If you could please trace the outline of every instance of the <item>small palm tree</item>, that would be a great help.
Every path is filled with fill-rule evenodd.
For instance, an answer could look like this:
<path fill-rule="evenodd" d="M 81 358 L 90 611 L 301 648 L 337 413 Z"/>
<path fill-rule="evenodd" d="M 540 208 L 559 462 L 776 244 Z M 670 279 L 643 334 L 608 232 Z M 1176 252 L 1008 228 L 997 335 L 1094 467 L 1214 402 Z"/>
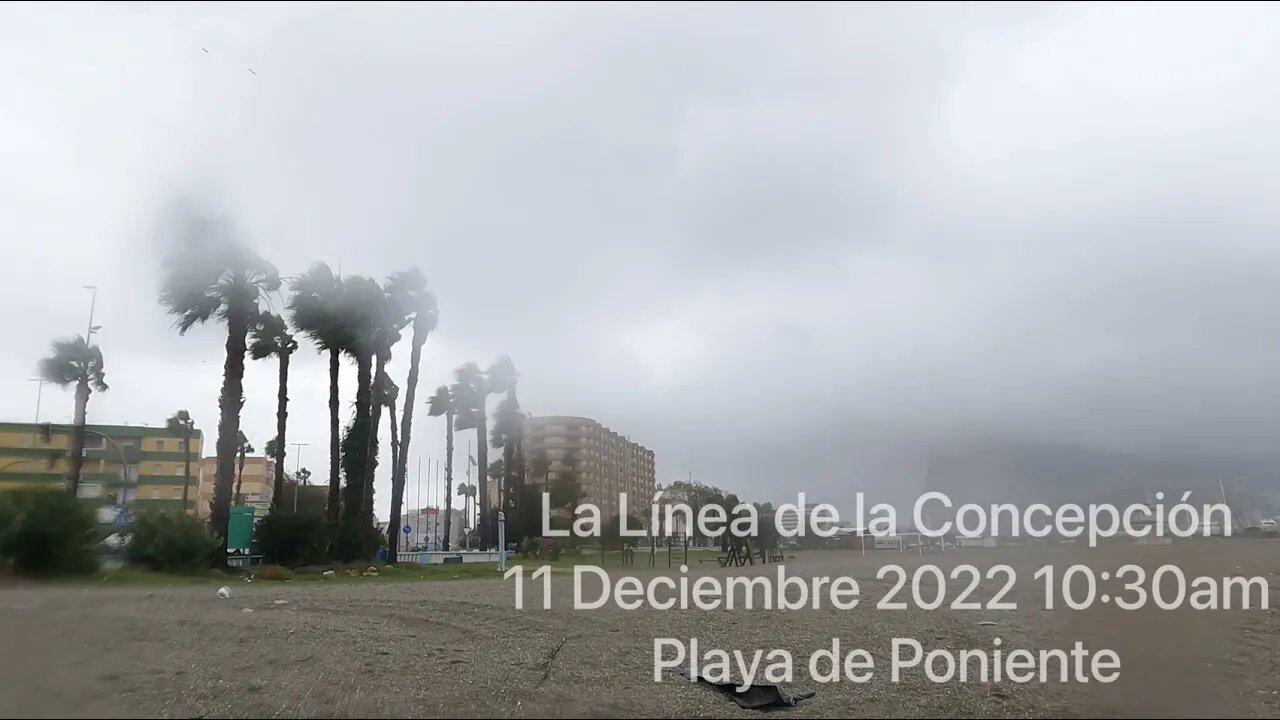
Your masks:
<path fill-rule="evenodd" d="M 535 476 L 542 476 L 543 482 L 540 492 L 549 492 L 550 478 L 550 468 L 551 462 L 545 447 L 536 449 L 533 453 L 529 461 L 529 471 Z"/>
<path fill-rule="evenodd" d="M 488 479 L 484 471 L 488 466 L 487 407 L 487 397 L 490 391 L 484 374 L 474 362 L 468 362 L 456 370 L 452 391 L 455 407 L 455 426 L 457 430 L 475 429 L 477 436 L 477 464 L 480 469 L 478 480 L 478 500 L 479 511 L 478 526 L 480 541 L 483 546 L 488 547 L 495 541 L 490 535 L 490 513 L 488 493 Z"/>
<path fill-rule="evenodd" d="M 274 446 L 265 450 L 274 459 L 275 469 L 270 512 L 277 512 L 284 490 L 284 474 L 288 396 L 287 391 L 290 356 L 297 350 L 298 345 L 282 317 L 271 313 L 263 313 L 252 331 L 252 342 L 249 349 L 253 359 L 259 360 L 272 356 L 278 357 L 277 430 Z"/>
<path fill-rule="evenodd" d="M 254 453 L 255 449 L 242 432 L 238 436 L 239 440 L 238 451 L 238 473 L 235 488 L 235 505 L 243 505 L 242 485 L 243 479 L 243 473 L 246 460 L 246 455 Z"/>
<path fill-rule="evenodd" d="M 436 389 L 435 393 L 428 401 L 429 407 L 428 411 L 430 416 L 437 417 L 444 416 L 446 420 L 445 496 L 445 515 L 443 532 L 444 540 L 443 549 L 448 550 L 451 536 L 452 476 L 452 463 L 454 440 L 454 420 L 455 410 L 449 386 L 441 385 Z"/>
<path fill-rule="evenodd" d="M 227 328 L 226 353 L 219 404 L 220 412 L 216 450 L 215 494 L 211 510 L 211 525 L 221 541 L 214 564 L 225 568 L 227 531 L 236 454 L 240 432 L 240 414 L 243 404 L 243 376 L 248 333 L 259 317 L 259 300 L 280 288 L 280 279 L 276 268 L 233 238 L 225 223 L 194 217 L 186 225 L 163 265 L 160 301 L 169 314 L 176 316 L 175 326 L 182 335 L 195 326 L 216 318 Z"/>
<path fill-rule="evenodd" d="M 465 519 L 464 526 L 464 530 L 468 530 L 471 521 L 474 502 L 476 497 L 477 489 L 475 485 L 470 483 L 460 483 L 457 488 L 456 493 L 464 499 L 464 513 Z"/>
<path fill-rule="evenodd" d="M 182 500 L 182 510 L 185 514 L 188 510 L 188 501 L 191 476 L 191 463 L 190 442 L 194 432 L 194 422 L 187 410 L 183 409 L 178 411 L 167 419 L 165 428 L 168 432 L 176 435 L 181 439 L 184 458 L 184 480 Z"/>
<path fill-rule="evenodd" d="M 412 431 L 412 420 L 415 407 L 422 348 L 428 336 L 437 326 L 438 314 L 436 297 L 426 289 L 427 282 L 425 276 L 418 268 L 414 267 L 407 271 L 393 274 L 386 283 L 387 292 L 401 312 L 412 317 L 413 336 L 405 399 L 401 424 L 399 448 L 393 451 L 393 509 L 389 540 L 389 557 L 395 557 L 399 539 L 399 516 L 398 509 L 407 478 L 407 467 Z"/>
<path fill-rule="evenodd" d="M 69 488 L 73 496 L 77 495 L 83 462 L 83 453 L 86 430 L 87 405 L 92 389 L 102 392 L 109 390 L 105 380 L 103 356 L 97 345 L 90 345 L 82 335 L 71 339 L 55 340 L 51 346 L 51 354 L 39 361 L 38 369 L 40 377 L 45 381 L 64 388 L 70 385 L 75 385 L 74 429 L 71 442 L 68 474 Z"/>
<path fill-rule="evenodd" d="M 326 512 L 329 529 L 330 549 L 336 548 L 341 502 L 341 448 L 339 376 L 341 355 L 350 350 L 354 342 L 354 335 L 345 315 L 343 280 L 324 263 L 317 263 L 293 281 L 289 306 L 294 325 L 314 342 L 319 350 L 329 354 L 329 406 L 330 456 L 328 494 Z"/>

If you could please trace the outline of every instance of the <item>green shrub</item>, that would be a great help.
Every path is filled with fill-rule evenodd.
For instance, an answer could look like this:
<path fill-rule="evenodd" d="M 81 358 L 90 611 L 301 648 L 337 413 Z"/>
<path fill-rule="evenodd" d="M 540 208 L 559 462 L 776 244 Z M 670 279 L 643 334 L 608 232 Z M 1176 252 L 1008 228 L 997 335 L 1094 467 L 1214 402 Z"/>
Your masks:
<path fill-rule="evenodd" d="M 257 569 L 255 573 L 259 579 L 280 581 L 292 579 L 293 573 L 287 568 L 276 565 L 264 565 Z"/>
<path fill-rule="evenodd" d="M 49 575 L 86 573 L 96 569 L 99 534 L 92 511 L 67 492 L 55 490 L 26 489 L 0 493 L 0 566 L 11 565 L 16 572 L 27 575 Z"/>
<path fill-rule="evenodd" d="M 128 562 L 154 570 L 167 572 L 192 573 L 209 568 L 218 550 L 218 540 L 206 522 L 193 516 L 178 512 L 142 512 L 135 517 L 132 527 L 132 534 L 126 547 L 126 558 Z"/>
<path fill-rule="evenodd" d="M 276 512 L 268 515 L 259 522 L 255 530 L 257 546 L 269 561 L 285 567 L 296 567 L 306 565 L 317 565 L 324 562 L 327 537 L 325 518 L 309 515 Z"/>

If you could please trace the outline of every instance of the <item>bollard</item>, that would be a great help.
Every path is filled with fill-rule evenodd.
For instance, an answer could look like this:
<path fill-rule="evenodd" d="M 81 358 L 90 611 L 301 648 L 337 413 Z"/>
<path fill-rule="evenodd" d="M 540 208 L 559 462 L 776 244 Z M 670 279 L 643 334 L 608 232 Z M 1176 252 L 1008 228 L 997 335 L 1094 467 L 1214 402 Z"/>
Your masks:
<path fill-rule="evenodd" d="M 505 516 L 503 512 L 499 511 L 497 515 L 499 555 L 498 564 L 498 571 L 502 573 L 506 572 L 506 549 L 505 526 Z"/>

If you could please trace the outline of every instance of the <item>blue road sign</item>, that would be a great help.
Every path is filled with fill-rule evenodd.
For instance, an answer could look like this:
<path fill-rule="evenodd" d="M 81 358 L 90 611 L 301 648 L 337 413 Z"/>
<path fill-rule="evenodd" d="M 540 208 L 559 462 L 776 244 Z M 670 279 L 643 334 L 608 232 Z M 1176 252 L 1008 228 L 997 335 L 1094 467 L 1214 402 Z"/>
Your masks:
<path fill-rule="evenodd" d="M 411 525 L 405 524 L 402 529 L 402 531 L 405 535 L 409 535 L 412 531 Z"/>

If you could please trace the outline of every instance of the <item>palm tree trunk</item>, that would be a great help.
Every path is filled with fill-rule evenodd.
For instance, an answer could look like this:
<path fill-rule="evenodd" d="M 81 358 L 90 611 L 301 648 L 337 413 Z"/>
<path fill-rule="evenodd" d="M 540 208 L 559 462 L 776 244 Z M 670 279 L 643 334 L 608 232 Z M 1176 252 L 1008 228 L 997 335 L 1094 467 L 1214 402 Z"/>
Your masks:
<path fill-rule="evenodd" d="M 389 424 L 391 435 L 391 444 L 393 461 L 392 498 L 390 521 L 388 525 L 388 562 L 393 563 L 397 560 L 399 548 L 399 538 L 401 534 L 401 519 L 404 486 L 402 481 L 397 477 L 396 459 L 399 455 L 401 445 L 396 426 L 396 411 L 395 402 L 388 404 Z"/>
<path fill-rule="evenodd" d="M 226 568 L 227 539 L 232 485 L 234 478 L 236 453 L 240 430 L 240 414 L 243 404 L 243 380 L 246 339 L 249 326 L 248 312 L 234 312 L 229 315 L 227 323 L 228 334 L 225 346 L 226 355 L 222 387 L 219 400 L 220 414 L 216 447 L 217 458 L 215 478 L 215 490 L 211 518 L 213 528 L 219 537 L 219 548 L 214 560 L 215 567 Z"/>
<path fill-rule="evenodd" d="M 477 427 L 478 447 L 477 451 L 478 469 L 478 504 L 480 511 L 480 516 L 478 520 L 480 540 L 484 550 L 493 547 L 496 542 L 496 538 L 490 536 L 490 513 L 488 487 L 488 464 L 487 460 L 488 440 L 486 415 L 487 411 L 483 406 L 484 400 L 482 396 L 482 410 Z"/>
<path fill-rule="evenodd" d="M 184 430 L 182 437 L 184 457 L 184 480 L 182 502 L 182 511 L 185 515 L 188 509 L 188 505 L 190 478 L 190 430 Z"/>
<path fill-rule="evenodd" d="M 288 398 L 287 394 L 289 361 L 289 353 L 281 352 L 279 359 L 278 398 L 277 399 L 277 430 L 275 459 L 275 472 L 270 512 L 277 512 L 284 492 L 284 464 L 285 456 Z"/>
<path fill-rule="evenodd" d="M 425 325 L 421 325 L 415 318 L 413 340 L 404 406 L 401 419 L 400 442 L 398 448 L 393 448 L 393 487 L 395 495 L 393 499 L 393 508 L 399 505 L 401 495 L 407 479 L 407 465 L 412 429 L 412 420 L 416 399 L 416 388 L 418 381 L 422 347 L 426 340 Z M 392 551 L 397 547 L 396 539 L 400 533 L 398 514 L 393 514 L 390 543 Z M 393 416 L 392 420 L 393 436 L 395 420 Z"/>
<path fill-rule="evenodd" d="M 234 500 L 235 506 L 243 505 L 242 489 L 243 473 L 245 462 L 245 458 L 246 450 L 244 445 L 241 445 L 239 450 L 238 463 L 238 473 L 235 487 Z"/>
<path fill-rule="evenodd" d="M 537 522 L 527 521 L 526 514 L 533 510 L 524 506 L 524 491 L 527 479 L 527 467 L 523 439 L 517 441 L 515 452 L 515 462 L 516 470 L 514 475 L 515 489 L 515 514 L 517 518 L 519 541 L 522 542 L 527 533 L 537 533 Z"/>
<path fill-rule="evenodd" d="M 502 509 L 505 515 L 507 525 L 506 538 L 509 543 L 514 542 L 519 543 L 520 539 L 518 530 L 519 524 L 515 510 L 516 503 L 514 482 L 513 478 L 515 459 L 514 447 L 510 437 L 504 439 L 503 450 L 503 462 L 502 485 L 500 496 Z"/>
<path fill-rule="evenodd" d="M 443 550 L 449 550 L 451 534 L 452 473 L 453 439 L 453 411 L 446 412 L 447 430 L 446 434 L 445 495 L 445 508 Z"/>
<path fill-rule="evenodd" d="M 373 356 L 361 346 L 357 351 L 357 385 L 354 416 L 349 432 L 349 439 L 357 444 L 346 447 L 343 468 L 346 474 L 338 551 L 339 559 L 346 561 L 362 558 L 365 543 L 363 539 L 367 534 L 363 511 L 365 469 L 369 459 L 367 455 L 370 424 Z"/>
<path fill-rule="evenodd" d="M 82 377 L 77 383 L 75 393 L 74 428 L 71 442 L 68 474 L 70 491 L 73 497 L 77 496 L 83 465 L 83 452 L 86 433 L 87 402 L 90 394 L 90 390 L 87 377 Z"/>
<path fill-rule="evenodd" d="M 330 441 L 330 464 L 329 487 L 327 503 L 327 517 L 329 532 L 330 553 L 336 551 L 341 499 L 340 484 L 340 460 L 339 377 L 341 349 L 337 347 L 330 348 L 329 371 L 329 419 Z"/>
<path fill-rule="evenodd" d="M 385 368 L 390 350 L 380 347 L 377 352 L 371 392 L 373 399 L 370 405 L 367 448 L 364 471 L 359 519 L 362 541 L 361 545 L 362 557 L 368 559 L 372 558 L 375 550 L 372 533 L 366 531 L 373 526 L 373 488 L 378 461 L 377 457 L 379 446 L 379 426 L 381 419 L 381 397 L 384 391 Z"/>

